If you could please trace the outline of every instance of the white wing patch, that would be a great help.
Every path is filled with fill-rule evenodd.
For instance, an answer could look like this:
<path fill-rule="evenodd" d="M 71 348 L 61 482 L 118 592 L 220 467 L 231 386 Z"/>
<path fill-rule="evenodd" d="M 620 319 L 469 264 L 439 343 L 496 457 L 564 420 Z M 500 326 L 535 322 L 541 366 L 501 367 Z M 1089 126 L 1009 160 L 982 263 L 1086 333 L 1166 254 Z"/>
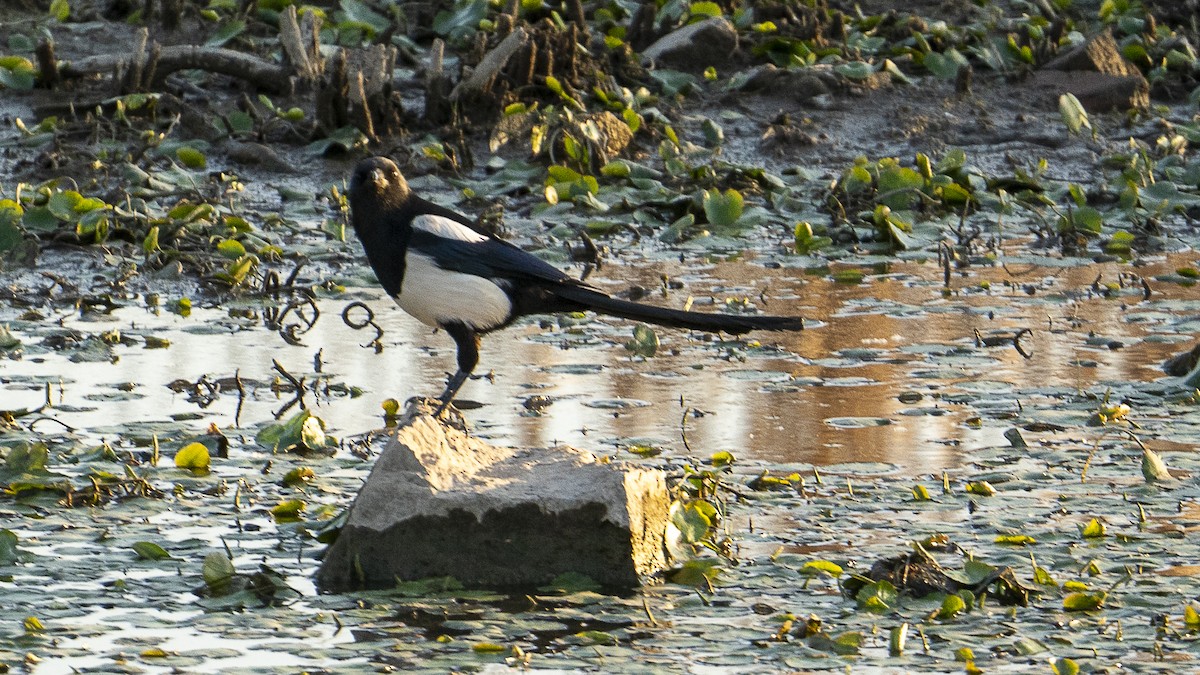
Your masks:
<path fill-rule="evenodd" d="M 473 243 L 487 241 L 486 237 L 458 222 L 442 216 L 426 214 L 415 217 L 412 221 L 412 227 L 432 234 L 439 237 Z"/>
<path fill-rule="evenodd" d="M 436 327 L 448 322 L 460 322 L 478 331 L 485 331 L 498 327 L 508 320 L 512 307 L 509 297 L 496 282 L 483 277 L 442 269 L 428 256 L 410 250 L 405 257 L 405 270 L 401 293 L 393 298 L 403 310 L 425 324 Z"/>

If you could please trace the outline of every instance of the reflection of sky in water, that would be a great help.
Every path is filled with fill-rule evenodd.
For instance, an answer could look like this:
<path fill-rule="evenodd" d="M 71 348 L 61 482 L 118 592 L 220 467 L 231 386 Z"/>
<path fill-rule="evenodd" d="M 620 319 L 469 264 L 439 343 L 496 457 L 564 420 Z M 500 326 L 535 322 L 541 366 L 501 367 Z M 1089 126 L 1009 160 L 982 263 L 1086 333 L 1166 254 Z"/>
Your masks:
<path fill-rule="evenodd" d="M 469 381 L 459 398 L 484 404 L 465 413 L 478 434 L 500 443 L 534 445 L 564 443 L 606 454 L 633 440 L 660 444 L 682 454 L 681 420 L 687 407 L 705 413 L 686 416 L 686 439 L 697 456 L 728 449 L 743 459 L 826 464 L 856 461 L 893 462 L 923 471 L 954 465 L 973 447 L 1004 444 L 1001 434 L 1011 422 L 987 419 L 1016 409 L 1021 390 L 1054 386 L 1087 389 L 1099 383 L 1154 380 L 1161 359 L 1184 348 L 1176 324 L 1191 290 L 1160 282 L 1147 303 L 1133 287 L 1110 300 L 1087 294 L 1097 274 L 1096 267 L 1037 270 L 1014 279 L 1001 269 L 975 268 L 953 279 L 954 294 L 943 296 L 940 270 L 933 264 L 892 265 L 893 272 L 860 285 L 835 284 L 800 272 L 729 263 L 712 267 L 708 280 L 689 283 L 695 294 L 718 283 L 752 295 L 769 288 L 767 311 L 817 319 L 822 323 L 799 334 L 750 334 L 781 350 L 734 349 L 676 330 L 660 330 L 660 356 L 633 361 L 620 344 L 629 338 L 630 324 L 603 318 L 575 327 L 542 329 L 536 317 L 485 338 L 478 374 L 496 377 Z M 170 414 L 201 413 L 191 424 L 200 432 L 211 421 L 233 435 L 237 393 L 226 391 L 206 410 L 164 387 L 171 380 L 231 377 L 237 370 L 245 380 L 272 382 L 271 359 L 311 381 L 314 354 L 322 348 L 323 370 L 334 383 L 363 388 L 364 396 L 308 399 L 340 437 L 381 427 L 381 400 L 439 393 L 454 362 L 453 341 L 410 319 L 377 292 L 365 293 L 385 334 L 382 354 L 363 348 L 372 331 L 351 331 L 339 318 L 348 297 L 320 301 L 321 318 L 296 347 L 249 319 L 231 319 L 223 309 L 197 309 L 190 318 L 126 307 L 109 316 L 65 317 L 64 325 L 90 334 L 115 329 L 171 339 L 170 349 L 117 346 L 118 363 L 69 363 L 62 353 L 34 354 L 1 364 L 0 409 L 40 406 L 44 392 L 19 376 L 65 381 L 63 407 L 48 414 L 65 423 L 113 440 L 117 425 L 169 420 Z M 246 439 L 285 402 L 259 387 L 241 412 Z M 973 334 L 1009 334 L 1027 326 L 1035 331 L 1023 343 L 1034 356 L 1026 361 L 1010 346 L 976 349 Z M 536 393 L 555 400 L 540 416 L 526 416 L 523 401 Z M 28 345 L 36 345 L 53 321 L 46 320 L 31 334 L 17 321 L 13 331 Z M 654 287 L 658 270 L 642 269 L 643 285 Z M 666 302 L 680 305 L 687 295 L 677 290 Z M 135 383 L 131 396 L 117 390 L 118 383 Z M 1110 265 L 1103 273 L 1113 280 L 1123 268 Z M 982 413 L 986 422 L 977 428 L 966 421 Z M 698 295 L 696 309 L 713 310 Z M 991 281 L 991 291 L 978 288 L 983 279 Z M 1109 339 L 1125 345 L 1111 350 Z"/>

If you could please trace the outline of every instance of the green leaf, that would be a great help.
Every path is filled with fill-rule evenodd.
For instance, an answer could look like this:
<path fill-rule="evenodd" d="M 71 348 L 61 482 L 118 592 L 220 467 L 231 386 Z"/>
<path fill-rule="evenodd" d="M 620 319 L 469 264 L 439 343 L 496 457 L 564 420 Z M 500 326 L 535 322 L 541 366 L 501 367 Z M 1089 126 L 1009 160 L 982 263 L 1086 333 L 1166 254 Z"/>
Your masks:
<path fill-rule="evenodd" d="M 703 206 L 706 217 L 709 223 L 718 227 L 728 227 L 733 225 L 741 218 L 744 207 L 744 199 L 740 192 L 731 188 L 726 190 L 723 194 L 715 189 L 705 191 L 703 197 Z"/>
<path fill-rule="evenodd" d="M 284 500 L 269 510 L 275 522 L 298 522 L 301 518 L 301 514 L 306 508 L 306 503 L 298 499 Z"/>
<path fill-rule="evenodd" d="M 386 17 L 376 12 L 363 2 L 359 0 L 340 0 L 344 20 L 366 27 L 374 34 L 382 33 L 391 26 L 391 21 Z M 479 24 L 477 19 L 474 24 Z M 437 29 L 435 19 L 435 31 Z"/>
<path fill-rule="evenodd" d="M 223 256 L 230 259 L 237 260 L 246 254 L 245 246 L 239 241 L 232 239 L 225 239 L 218 243 L 217 247 L 217 251 Z"/>
<path fill-rule="evenodd" d="M 696 543 L 702 541 L 707 536 L 713 525 L 710 515 L 713 511 L 711 505 L 699 500 L 694 500 L 684 504 L 676 502 L 671 506 L 671 523 L 680 531 L 683 541 L 687 543 Z"/>
<path fill-rule="evenodd" d="M 234 19 L 226 22 L 211 36 L 206 40 L 204 44 L 209 47 L 221 47 L 237 36 L 245 32 L 247 26 L 245 21 L 241 19 Z"/>
<path fill-rule="evenodd" d="M 668 579 L 673 583 L 689 586 L 700 587 L 705 587 L 721 573 L 721 562 L 714 558 L 697 558 L 686 561 L 683 565 L 667 574 Z"/>
<path fill-rule="evenodd" d="M 140 559 L 156 561 L 159 560 L 170 559 L 172 556 L 163 548 L 159 545 L 155 543 L 147 541 L 140 541 L 133 544 L 131 548 L 133 549 Z"/>
<path fill-rule="evenodd" d="M 720 5 L 709 0 L 702 0 L 697 2 L 693 2 L 688 9 L 688 13 L 693 17 L 704 17 L 706 18 L 722 16 L 722 11 Z"/>
<path fill-rule="evenodd" d="M 70 8 L 68 0 L 52 0 L 49 9 L 49 16 L 54 19 L 60 22 L 64 22 L 69 18 L 70 12 Z"/>
<path fill-rule="evenodd" d="M 145 254 L 150 255 L 160 250 L 159 241 L 159 226 L 156 225 L 151 227 L 143 241 L 142 247 Z"/>
<path fill-rule="evenodd" d="M 307 484 L 315 478 L 315 473 L 311 468 L 302 466 L 294 468 L 287 472 L 281 482 L 286 486 L 293 487 L 299 487 Z"/>
<path fill-rule="evenodd" d="M 0 218 L 0 255 L 16 249 L 24 240 L 24 235 L 21 229 L 15 222 Z"/>
<path fill-rule="evenodd" d="M 633 339 L 625 343 L 625 348 L 634 355 L 646 358 L 654 357 L 659 347 L 660 343 L 658 336 L 654 330 L 643 324 L 639 324 L 633 328 Z"/>
<path fill-rule="evenodd" d="M 862 587 L 855 596 L 856 601 L 859 607 L 873 612 L 886 612 L 897 601 L 899 594 L 894 585 L 886 580 L 880 580 Z"/>
<path fill-rule="evenodd" d="M 925 486 L 919 484 L 912 487 L 912 493 L 916 501 L 931 501 L 932 498 L 929 492 Z"/>
<path fill-rule="evenodd" d="M 1147 482 L 1151 482 L 1171 480 L 1172 477 L 1165 463 L 1157 453 L 1147 448 L 1143 450 L 1141 462 L 1141 469 L 1144 477 Z"/>
<path fill-rule="evenodd" d="M 176 151 L 176 155 L 180 162 L 190 169 L 201 170 L 206 168 L 207 164 L 205 155 L 197 149 L 190 146 L 181 146 Z"/>
<path fill-rule="evenodd" d="M 974 482 L 969 482 L 966 486 L 966 492 L 981 496 L 992 496 L 996 494 L 995 488 L 988 481 L 976 481 Z"/>
<path fill-rule="evenodd" d="M 720 451 L 711 455 L 709 462 L 714 466 L 719 467 L 731 466 L 735 461 L 735 457 L 730 451 Z"/>
<path fill-rule="evenodd" d="M 21 556 L 18 547 L 19 537 L 9 529 L 0 529 L 0 566 L 8 566 L 20 561 Z"/>
<path fill-rule="evenodd" d="M 1063 602 L 1064 609 L 1068 611 L 1089 611 L 1097 609 L 1103 605 L 1107 594 L 1104 592 L 1091 593 L 1079 592 L 1071 593 L 1064 597 Z"/>
<path fill-rule="evenodd" d="M 275 452 L 314 451 L 336 446 L 337 440 L 324 433 L 325 426 L 324 421 L 304 409 L 282 424 L 273 424 L 263 428 L 255 437 L 255 442 Z"/>
<path fill-rule="evenodd" d="M 1064 657 L 1062 658 L 1056 658 L 1051 661 L 1051 668 L 1053 675 L 1078 675 L 1080 672 L 1080 667 L 1077 662 L 1069 658 Z"/>
<path fill-rule="evenodd" d="M 442 11 L 437 13 L 432 22 L 432 30 L 451 42 L 461 41 L 477 30 L 481 20 L 485 18 L 487 11 L 487 0 L 473 0 L 455 11 Z"/>
<path fill-rule="evenodd" d="M 947 595 L 937 613 L 937 618 L 942 619 L 951 619 L 966 610 L 966 602 L 959 595 Z"/>
<path fill-rule="evenodd" d="M 925 178 L 914 169 L 900 166 L 890 166 L 880 170 L 878 180 L 879 202 L 888 206 L 893 209 L 910 209 L 921 199 L 918 193 L 925 185 Z"/>
<path fill-rule="evenodd" d="M 1028 535 L 1020 534 L 1003 534 L 998 536 L 994 539 L 995 543 L 1015 545 L 1032 545 L 1037 543 L 1035 538 Z"/>
<path fill-rule="evenodd" d="M 236 571 L 229 557 L 223 553 L 214 551 L 208 554 L 203 561 L 202 576 L 206 586 L 212 594 L 218 596 L 223 595 L 231 590 L 231 582 L 236 575 Z"/>
<path fill-rule="evenodd" d="M 862 81 L 870 77 L 874 70 L 874 66 L 864 61 L 853 61 L 834 66 L 834 72 L 851 81 Z"/>
<path fill-rule="evenodd" d="M 1086 525 L 1081 528 L 1081 536 L 1084 538 L 1101 538 L 1106 536 L 1106 526 L 1096 518 L 1092 518 Z"/>
<path fill-rule="evenodd" d="M 176 467 L 192 470 L 203 470 L 208 468 L 210 464 L 210 457 L 208 449 L 201 443 L 195 442 L 181 448 L 176 454 L 174 460 Z"/>
<path fill-rule="evenodd" d="M 1065 93 L 1060 96 L 1058 103 L 1060 113 L 1071 134 L 1079 133 L 1083 128 L 1091 129 L 1091 125 L 1086 111 L 1079 100 L 1072 93 Z"/>
<path fill-rule="evenodd" d="M 479 654 L 497 654 L 509 652 L 509 648 L 499 644 L 484 642 L 482 643 L 476 643 L 472 645 L 472 651 Z"/>
<path fill-rule="evenodd" d="M 725 140 L 725 136 L 722 127 L 710 118 L 705 118 L 701 126 L 708 147 L 717 147 L 723 144 Z"/>
<path fill-rule="evenodd" d="M 801 221 L 796 223 L 794 230 L 795 251 L 799 255 L 807 255 L 812 253 L 833 243 L 831 238 L 824 236 L 815 236 L 810 223 L 806 221 Z"/>
<path fill-rule="evenodd" d="M 825 574 L 837 578 L 841 576 L 844 571 L 842 567 L 830 561 L 823 560 L 807 561 L 798 572 L 807 576 L 815 576 Z"/>

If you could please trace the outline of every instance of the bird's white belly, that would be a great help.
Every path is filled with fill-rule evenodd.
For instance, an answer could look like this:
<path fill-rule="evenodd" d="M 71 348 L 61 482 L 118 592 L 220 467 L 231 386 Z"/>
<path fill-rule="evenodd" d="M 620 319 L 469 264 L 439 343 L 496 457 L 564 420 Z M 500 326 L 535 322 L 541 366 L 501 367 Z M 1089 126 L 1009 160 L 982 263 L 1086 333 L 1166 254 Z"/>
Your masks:
<path fill-rule="evenodd" d="M 401 292 L 393 298 L 403 310 L 425 324 L 436 327 L 445 323 L 459 322 L 477 330 L 487 330 L 502 325 L 508 318 L 513 306 L 506 293 L 490 279 L 439 268 L 430 257 L 408 251 Z"/>

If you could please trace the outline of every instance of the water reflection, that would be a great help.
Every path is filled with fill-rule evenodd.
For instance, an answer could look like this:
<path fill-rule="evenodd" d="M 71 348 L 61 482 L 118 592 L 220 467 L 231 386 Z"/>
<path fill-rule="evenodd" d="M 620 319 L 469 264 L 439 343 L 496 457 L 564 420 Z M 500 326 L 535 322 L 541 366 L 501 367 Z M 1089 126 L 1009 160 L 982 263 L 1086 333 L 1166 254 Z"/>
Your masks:
<path fill-rule="evenodd" d="M 819 322 L 801 334 L 751 334 L 765 343 L 723 342 L 683 331 L 660 330 L 663 346 L 655 359 L 632 359 L 623 347 L 631 324 L 600 317 L 570 326 L 532 319 L 485 338 L 479 372 L 491 377 L 469 381 L 459 397 L 482 405 L 466 414 L 478 433 L 500 443 L 531 445 L 569 444 L 602 453 L 620 452 L 631 442 L 653 443 L 677 454 L 731 451 L 741 458 L 787 463 L 891 462 L 910 470 L 929 471 L 956 465 L 976 447 L 1005 444 L 1001 435 L 1029 392 L 1054 387 L 1088 390 L 1106 382 L 1155 380 L 1161 360 L 1186 347 L 1186 312 L 1199 310 L 1184 286 L 1163 282 L 1147 301 L 1139 288 L 1105 289 L 1094 284 L 1098 273 L 1112 280 L 1128 268 L 1117 265 L 1028 269 L 1018 277 L 1000 268 L 974 268 L 954 277 L 950 293 L 942 287 L 941 270 L 932 264 L 893 264 L 888 272 L 856 285 L 840 284 L 793 269 L 768 270 L 753 264 L 727 263 L 688 273 L 689 287 L 703 310 L 708 289 L 721 287 L 720 299 L 741 293 L 756 301 L 766 289 L 771 313 L 799 314 Z M 37 342 L 59 327 L 1 316 L 28 347 L 24 360 L 4 362 L 0 380 L 1 409 L 35 407 L 43 403 L 43 382 L 54 383 L 55 420 L 112 439 L 121 423 L 145 425 L 191 415 L 198 430 L 212 421 L 229 433 L 251 432 L 281 407 L 289 395 L 271 393 L 273 359 L 298 378 L 364 390 L 357 398 L 331 390 L 305 399 L 343 437 L 381 427 L 381 400 L 438 393 L 454 363 L 454 342 L 409 318 L 373 289 L 357 289 L 347 296 L 317 301 L 322 316 L 309 331 L 286 338 L 264 327 L 262 314 L 233 316 L 224 308 L 197 308 L 189 318 L 131 305 L 107 315 L 62 316 L 62 327 L 93 334 L 112 330 L 169 339 L 169 349 L 114 346 L 115 361 L 70 363 L 67 352 L 38 353 Z M 165 387 L 172 380 L 231 377 L 237 372 L 246 381 L 249 394 L 236 429 L 238 395 L 226 389 L 205 409 Z M 340 320 L 342 309 L 357 299 L 367 303 L 384 332 L 381 352 L 369 347 L 374 330 L 354 331 Z M 977 347 L 976 336 L 1010 335 L 1025 327 L 1033 331 L 1023 343 L 1033 355 L 1027 360 L 1012 346 Z M 524 401 L 536 393 L 554 400 L 540 415 L 528 414 Z M 1173 271 L 1174 263 L 1167 260 L 1137 271 L 1144 276 Z M 664 302 L 682 304 L 678 291 Z"/>

